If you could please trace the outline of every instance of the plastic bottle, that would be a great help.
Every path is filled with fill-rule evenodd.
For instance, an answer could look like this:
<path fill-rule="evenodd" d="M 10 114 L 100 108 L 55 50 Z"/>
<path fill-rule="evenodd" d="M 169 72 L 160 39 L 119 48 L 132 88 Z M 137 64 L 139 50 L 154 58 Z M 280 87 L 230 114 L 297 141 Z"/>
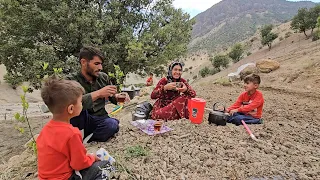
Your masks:
<path fill-rule="evenodd" d="M 115 161 L 115 160 L 104 148 L 100 148 L 96 153 L 97 157 L 102 161 L 107 161 L 112 165 Z"/>

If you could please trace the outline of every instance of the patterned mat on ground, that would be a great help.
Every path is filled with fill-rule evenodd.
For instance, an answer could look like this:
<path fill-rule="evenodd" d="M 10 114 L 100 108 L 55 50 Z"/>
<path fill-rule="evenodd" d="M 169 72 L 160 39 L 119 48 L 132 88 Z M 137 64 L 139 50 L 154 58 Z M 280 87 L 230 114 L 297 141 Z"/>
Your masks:
<path fill-rule="evenodd" d="M 163 125 L 160 131 L 155 131 L 154 128 L 154 124 L 157 122 L 154 120 L 148 119 L 150 120 L 143 120 L 143 123 L 139 123 L 139 119 L 138 121 L 132 121 L 131 124 L 136 127 L 138 128 L 145 133 L 149 135 L 153 135 L 162 134 L 170 131 L 174 129 L 170 128 L 163 124 Z"/>

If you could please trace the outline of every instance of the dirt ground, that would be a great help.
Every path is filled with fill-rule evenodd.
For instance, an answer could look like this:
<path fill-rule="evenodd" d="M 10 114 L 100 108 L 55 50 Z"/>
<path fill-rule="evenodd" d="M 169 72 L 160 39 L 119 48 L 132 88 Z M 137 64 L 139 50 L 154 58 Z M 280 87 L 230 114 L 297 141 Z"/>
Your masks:
<path fill-rule="evenodd" d="M 263 178 L 292 179 L 320 179 L 320 127 L 319 112 L 315 110 L 320 108 L 320 98 L 311 94 L 296 94 L 291 92 L 281 91 L 270 88 L 262 88 L 265 97 L 264 120 L 264 125 L 250 125 L 251 129 L 260 141 L 256 142 L 250 139 L 243 126 L 235 126 L 231 124 L 221 127 L 207 124 L 206 117 L 201 125 L 192 124 L 187 120 L 182 120 L 167 122 L 166 125 L 174 129 L 172 132 L 158 136 L 148 136 L 144 134 L 130 124 L 131 116 L 126 109 L 119 115 L 121 122 L 121 129 L 117 137 L 105 143 L 94 143 L 89 145 L 88 149 L 92 152 L 100 147 L 106 148 L 126 168 L 130 175 L 125 171 L 117 172 L 116 177 L 122 179 L 237 179 L 259 179 Z M 207 107 L 211 107 L 213 103 L 219 101 L 230 105 L 242 90 L 240 85 L 225 86 L 206 84 L 213 87 L 208 89 L 203 86 L 195 86 L 199 96 L 207 100 Z M 22 167 L 6 168 L 2 175 L 14 179 L 18 179 L 29 173 L 36 173 L 36 168 Z M 128 157 L 126 148 L 139 145 L 148 150 L 147 156 L 135 157 Z M 23 140 L 28 140 L 10 129 L 11 124 L 3 123 L 7 134 L 4 138 L 9 138 L 15 142 L 23 144 Z M 10 151 L 9 146 L 6 151 Z M 35 131 L 39 130 L 38 126 Z"/>
<path fill-rule="evenodd" d="M 265 124 L 249 126 L 259 140 L 258 142 L 251 140 L 243 127 L 230 124 L 222 127 L 208 124 L 206 115 L 202 124 L 196 125 L 184 119 L 165 123 L 175 130 L 159 136 L 147 136 L 130 124 L 132 109 L 125 109 L 117 115 L 121 122 L 120 132 L 116 137 L 105 143 L 92 143 L 87 146 L 89 152 L 94 152 L 100 147 L 106 148 L 117 161 L 118 172 L 114 175 L 114 179 L 188 179 L 193 180 L 206 179 L 320 179 L 320 92 L 320 65 L 319 61 L 320 53 L 320 47 L 317 42 L 312 42 L 304 39 L 300 41 L 301 34 L 295 34 L 279 43 L 275 43 L 273 50 L 262 49 L 225 70 L 213 76 L 197 80 L 192 84 L 198 95 L 207 101 L 207 107 L 211 107 L 215 101 L 231 105 L 242 91 L 241 83 L 237 82 L 222 86 L 214 82 L 221 77 L 225 77 L 228 73 L 233 72 L 242 64 L 270 57 L 281 63 L 281 68 L 269 74 L 260 74 L 262 78 L 261 90 L 264 94 L 265 102 L 263 118 Z M 10 118 L 4 119 L 4 113 L 11 116 L 14 112 L 19 110 L 19 97 L 17 92 L 11 93 L 7 92 L 0 94 L 0 124 L 2 128 L 0 132 L 0 155 L 2 164 L 0 164 L 0 179 L 34 179 L 37 171 L 35 156 L 23 146 L 30 138 L 28 132 L 20 135 L 15 126 L 25 126 L 16 122 Z M 34 101 L 31 105 L 31 125 L 37 134 L 50 117 L 50 114 L 41 114 L 36 100 L 39 95 L 32 95 Z M 202 55 L 194 61 L 192 57 L 187 60 L 186 67 L 193 67 L 192 73 L 188 72 L 187 77 L 191 77 L 202 67 L 208 64 L 208 56 Z M 141 146 L 145 152 L 136 156 L 129 155 L 128 148 L 136 147 Z M 12 98 L 18 100 L 13 104 L 8 104 Z M 194 62 L 203 62 L 194 66 Z M 2 83 L 1 87 L 8 87 Z M 139 100 L 148 99 L 147 96 Z"/>

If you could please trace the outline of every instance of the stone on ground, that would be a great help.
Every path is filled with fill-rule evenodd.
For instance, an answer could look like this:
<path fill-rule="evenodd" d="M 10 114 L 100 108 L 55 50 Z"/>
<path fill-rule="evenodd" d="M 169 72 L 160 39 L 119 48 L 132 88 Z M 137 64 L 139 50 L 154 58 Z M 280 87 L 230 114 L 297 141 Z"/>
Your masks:
<path fill-rule="evenodd" d="M 270 73 L 270 72 L 275 70 L 279 68 L 280 67 L 280 63 L 274 60 L 268 59 L 263 59 L 265 60 L 261 60 L 256 63 L 256 65 L 260 72 L 265 73 Z"/>
<path fill-rule="evenodd" d="M 254 73 L 258 73 L 259 72 L 258 68 L 254 65 L 249 65 L 240 72 L 240 79 L 243 80 L 246 76 Z"/>

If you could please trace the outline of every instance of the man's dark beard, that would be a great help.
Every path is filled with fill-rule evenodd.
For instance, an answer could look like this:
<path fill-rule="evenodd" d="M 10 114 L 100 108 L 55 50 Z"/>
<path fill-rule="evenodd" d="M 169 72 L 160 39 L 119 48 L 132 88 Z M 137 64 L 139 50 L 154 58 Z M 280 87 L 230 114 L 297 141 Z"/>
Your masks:
<path fill-rule="evenodd" d="M 88 64 L 87 65 L 87 71 L 86 72 L 88 76 L 89 74 L 90 78 L 91 76 L 93 80 L 96 80 L 97 76 L 94 75 L 94 70 L 90 68 Z"/>

